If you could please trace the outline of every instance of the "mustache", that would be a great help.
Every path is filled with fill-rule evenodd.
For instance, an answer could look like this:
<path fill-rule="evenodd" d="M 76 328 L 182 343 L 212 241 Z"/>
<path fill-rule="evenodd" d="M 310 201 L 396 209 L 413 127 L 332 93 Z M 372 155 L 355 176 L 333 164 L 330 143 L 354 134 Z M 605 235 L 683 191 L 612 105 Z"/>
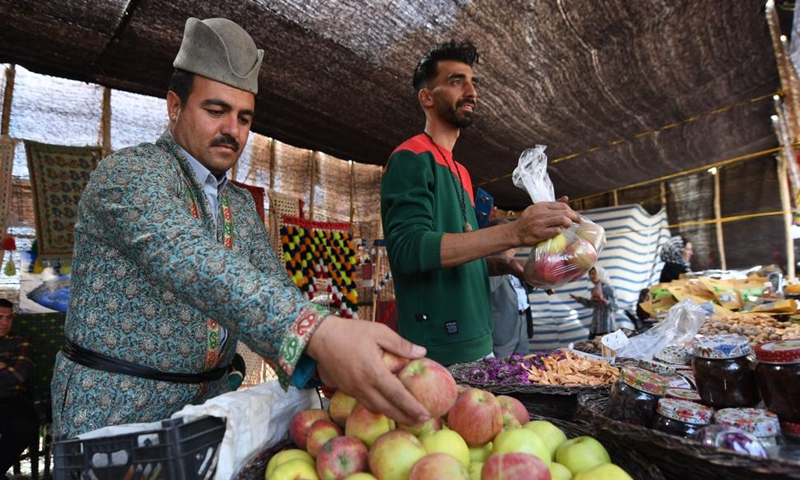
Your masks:
<path fill-rule="evenodd" d="M 234 150 L 239 151 L 240 145 L 238 141 L 232 137 L 228 135 L 223 135 L 212 139 L 211 146 L 230 146 L 234 148 Z"/>
<path fill-rule="evenodd" d="M 473 106 L 474 108 L 476 105 L 476 101 L 474 100 L 466 99 L 461 101 L 460 101 L 457 103 L 457 107 L 459 107 L 463 105 L 467 105 L 468 104 Z"/>

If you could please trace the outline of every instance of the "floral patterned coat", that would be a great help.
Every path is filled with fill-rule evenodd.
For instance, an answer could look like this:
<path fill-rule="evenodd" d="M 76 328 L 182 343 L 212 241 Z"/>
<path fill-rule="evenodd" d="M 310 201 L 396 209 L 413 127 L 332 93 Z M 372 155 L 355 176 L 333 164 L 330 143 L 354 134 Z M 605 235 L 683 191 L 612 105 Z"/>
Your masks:
<path fill-rule="evenodd" d="M 217 226 L 199 181 L 169 132 L 156 141 L 121 150 L 101 161 L 81 198 L 76 226 L 70 302 L 65 327 L 65 337 L 86 349 L 167 372 L 196 373 L 227 365 L 234 355 L 236 342 L 239 338 L 254 351 L 278 364 L 277 370 L 284 380 L 293 374 L 309 337 L 324 317 L 324 311 L 308 303 L 277 260 L 250 193 L 227 182 L 221 191 Z M 54 433 L 58 437 L 69 437 L 107 425 L 162 420 L 187 404 L 195 404 L 227 391 L 227 377 L 203 384 L 177 384 L 94 370 L 75 363 L 58 353 L 52 385 Z M 223 239 L 233 240 L 228 249 Z"/>

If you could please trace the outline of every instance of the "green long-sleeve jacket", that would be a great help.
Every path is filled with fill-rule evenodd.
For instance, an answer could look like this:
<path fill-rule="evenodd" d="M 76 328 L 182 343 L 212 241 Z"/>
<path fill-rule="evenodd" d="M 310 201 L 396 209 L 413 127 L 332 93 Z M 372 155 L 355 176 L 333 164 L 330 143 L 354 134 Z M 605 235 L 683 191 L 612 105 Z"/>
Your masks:
<path fill-rule="evenodd" d="M 454 161 L 450 152 L 441 147 L 437 149 L 426 135 L 418 135 L 403 143 L 393 152 L 384 171 L 381 188 L 381 213 L 397 302 L 399 333 L 404 337 L 427 348 L 429 357 L 445 365 L 475 360 L 492 353 L 492 320 L 487 266 L 485 260 L 479 259 L 450 269 L 442 269 L 440 254 L 442 236 L 446 233 L 460 233 L 464 231 L 464 214 L 473 229 L 477 228 L 470 176 L 465 168 Z"/>

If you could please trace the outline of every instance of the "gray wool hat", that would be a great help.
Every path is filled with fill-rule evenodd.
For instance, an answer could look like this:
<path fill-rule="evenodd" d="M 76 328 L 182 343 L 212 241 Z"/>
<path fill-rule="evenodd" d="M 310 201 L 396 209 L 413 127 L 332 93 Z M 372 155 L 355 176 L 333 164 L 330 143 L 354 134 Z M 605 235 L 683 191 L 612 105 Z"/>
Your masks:
<path fill-rule="evenodd" d="M 257 94 L 258 90 L 258 73 L 264 54 L 263 50 L 257 48 L 254 41 L 244 29 L 232 21 L 222 18 L 200 20 L 196 18 L 189 18 L 186 23 L 183 39 L 179 52 L 173 63 L 174 67 L 191 72 L 242 90 Z"/>

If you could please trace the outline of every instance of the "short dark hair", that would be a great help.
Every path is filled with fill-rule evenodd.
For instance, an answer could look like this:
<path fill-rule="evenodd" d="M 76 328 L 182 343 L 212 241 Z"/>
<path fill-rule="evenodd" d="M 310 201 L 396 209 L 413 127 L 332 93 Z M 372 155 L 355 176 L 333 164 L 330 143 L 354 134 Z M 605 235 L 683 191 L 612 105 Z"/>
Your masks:
<path fill-rule="evenodd" d="M 461 62 L 466 64 L 471 67 L 479 61 L 479 56 L 476 46 L 469 40 L 465 40 L 458 43 L 452 39 L 436 46 L 427 53 L 418 63 L 414 71 L 413 80 L 413 86 L 416 94 L 431 80 L 438 74 L 438 62 L 450 60 Z"/>
<path fill-rule="evenodd" d="M 189 96 L 193 89 L 193 85 L 195 74 L 185 70 L 176 68 L 171 77 L 168 90 L 174 92 L 179 98 L 183 106 L 187 101 Z"/>
<path fill-rule="evenodd" d="M 13 303 L 10 301 L 6 299 L 0 299 L 0 307 L 4 307 L 13 309 L 14 307 Z"/>

